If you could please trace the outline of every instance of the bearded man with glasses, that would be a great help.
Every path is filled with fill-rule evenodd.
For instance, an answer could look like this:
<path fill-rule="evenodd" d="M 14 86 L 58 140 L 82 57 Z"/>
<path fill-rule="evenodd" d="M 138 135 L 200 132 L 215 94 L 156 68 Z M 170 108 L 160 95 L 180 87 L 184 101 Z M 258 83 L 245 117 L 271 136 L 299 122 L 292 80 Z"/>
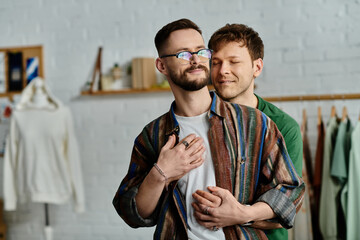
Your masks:
<path fill-rule="evenodd" d="M 119 187 L 113 201 L 116 210 L 128 225 L 134 228 L 156 226 L 153 239 L 266 239 L 265 231 L 251 227 L 251 222 L 277 217 L 284 225 L 291 226 L 297 209 L 300 207 L 305 188 L 304 183 L 296 173 L 287 152 L 282 136 L 272 121 L 264 114 L 256 109 L 223 101 L 214 93 L 208 91 L 207 85 L 209 81 L 209 62 L 211 58 L 211 50 L 206 49 L 200 28 L 188 19 L 180 19 L 164 26 L 155 36 L 155 43 L 159 56 L 156 60 L 156 68 L 167 77 L 175 99 L 168 112 L 146 125 L 135 140 L 128 172 Z M 218 188 L 228 191 L 234 197 L 223 199 L 210 195 L 208 204 L 194 204 L 193 194 L 199 189 L 217 193 Z M 196 220 L 200 218 L 202 225 Z"/>

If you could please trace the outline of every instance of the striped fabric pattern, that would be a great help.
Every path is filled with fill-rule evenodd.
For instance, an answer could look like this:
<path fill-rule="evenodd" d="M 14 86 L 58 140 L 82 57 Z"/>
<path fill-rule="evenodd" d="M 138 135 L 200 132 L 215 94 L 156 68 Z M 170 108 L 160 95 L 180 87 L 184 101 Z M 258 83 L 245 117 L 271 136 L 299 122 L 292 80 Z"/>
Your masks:
<path fill-rule="evenodd" d="M 287 152 L 282 136 L 273 122 L 263 113 L 255 109 L 222 101 L 215 93 L 211 92 L 213 100 L 209 111 L 210 127 L 208 135 L 215 172 L 217 186 L 227 189 L 236 197 L 241 204 L 253 204 L 258 201 L 266 202 L 278 216 L 278 221 L 286 228 L 292 227 L 296 211 L 300 208 L 305 189 L 305 185 L 296 172 Z M 156 225 L 154 239 L 187 239 L 186 229 L 187 221 L 184 199 L 175 182 L 170 183 L 168 191 L 164 190 L 157 207 L 152 216 L 143 220 L 136 210 L 135 196 L 140 185 L 157 160 L 161 149 L 171 134 L 179 135 L 179 127 L 174 115 L 174 102 L 169 111 L 147 125 L 135 140 L 128 172 L 121 184 L 114 198 L 113 203 L 118 213 L 129 226 L 136 228 Z M 247 227 L 237 225 L 224 228 L 226 239 L 267 239 L 264 231 L 247 226 Z"/>

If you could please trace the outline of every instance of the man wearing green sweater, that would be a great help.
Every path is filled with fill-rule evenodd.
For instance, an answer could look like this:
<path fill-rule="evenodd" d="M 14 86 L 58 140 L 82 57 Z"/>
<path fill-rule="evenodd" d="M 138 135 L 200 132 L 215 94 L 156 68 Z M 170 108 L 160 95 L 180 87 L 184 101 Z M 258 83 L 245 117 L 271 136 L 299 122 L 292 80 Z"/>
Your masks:
<path fill-rule="evenodd" d="M 262 41 L 257 32 L 245 25 L 241 24 L 228 24 L 217 30 L 211 37 L 209 41 L 208 47 L 214 51 L 211 62 L 211 74 L 212 82 L 218 95 L 225 100 L 230 102 L 249 106 L 261 110 L 274 121 L 284 138 L 289 155 L 299 176 L 301 176 L 303 151 L 302 140 L 299 126 L 296 121 L 287 114 L 272 104 L 266 101 L 254 93 L 254 81 L 261 73 L 263 68 L 264 46 Z M 269 239 L 288 239 L 288 235 L 287 230 L 277 223 L 276 219 L 267 220 L 259 222 L 255 222 L 251 225 L 255 228 L 267 229 L 266 234 Z"/>

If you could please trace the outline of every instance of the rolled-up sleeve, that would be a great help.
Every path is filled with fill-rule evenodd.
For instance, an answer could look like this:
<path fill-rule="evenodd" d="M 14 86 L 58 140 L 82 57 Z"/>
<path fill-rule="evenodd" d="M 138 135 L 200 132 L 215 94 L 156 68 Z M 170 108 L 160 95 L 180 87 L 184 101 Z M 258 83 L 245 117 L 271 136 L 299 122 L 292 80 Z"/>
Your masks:
<path fill-rule="evenodd" d="M 296 208 L 292 201 L 290 201 L 288 197 L 283 193 L 280 191 L 276 189 L 271 189 L 265 193 L 257 199 L 257 202 L 264 202 L 268 204 L 272 209 L 277 216 L 279 222 L 283 227 L 287 228 L 291 228 L 293 225 L 296 213 Z"/>
<path fill-rule="evenodd" d="M 113 199 L 113 204 L 117 212 L 122 219 L 130 226 L 134 228 L 141 227 L 145 227 L 154 226 L 156 223 L 157 208 L 154 212 L 149 218 L 143 219 L 138 213 L 136 204 L 135 197 L 141 184 L 148 173 L 152 167 L 154 162 L 157 158 L 155 152 L 149 143 L 148 137 L 149 135 L 145 127 L 141 134 L 135 139 L 134 146 L 132 151 L 131 160 L 127 174 L 121 183 Z"/>
<path fill-rule="evenodd" d="M 300 209 L 305 191 L 305 184 L 301 178 L 297 173 L 287 151 L 284 140 L 274 123 L 270 121 L 264 148 L 265 150 L 261 172 L 264 181 L 262 181 L 256 202 L 264 202 L 269 205 L 277 216 L 277 220 L 284 228 L 293 228 L 296 212 Z"/>
<path fill-rule="evenodd" d="M 156 223 L 155 217 L 153 217 L 157 214 L 153 213 L 149 218 L 146 219 L 142 218 L 139 213 L 138 213 L 136 204 L 135 197 L 138 191 L 138 187 L 132 187 L 127 191 L 119 196 L 119 190 L 116 194 L 116 195 L 113 200 L 113 204 L 115 208 L 118 213 L 124 220 L 128 225 L 134 228 L 143 227 L 150 227 L 155 225 Z"/>

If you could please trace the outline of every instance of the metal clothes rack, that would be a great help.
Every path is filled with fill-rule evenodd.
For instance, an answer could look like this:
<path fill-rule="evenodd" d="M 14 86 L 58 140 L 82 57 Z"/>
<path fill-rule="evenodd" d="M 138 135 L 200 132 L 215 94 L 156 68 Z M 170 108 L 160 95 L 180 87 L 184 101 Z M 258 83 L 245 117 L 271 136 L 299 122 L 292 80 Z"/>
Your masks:
<path fill-rule="evenodd" d="M 336 100 L 349 100 L 360 99 L 360 93 L 352 93 L 350 94 L 335 94 L 313 95 L 309 95 L 287 96 L 283 96 L 267 97 L 263 97 L 264 100 L 271 102 L 279 102 L 300 101 L 305 101 Z M 348 117 L 348 112 L 346 107 L 344 105 L 342 113 L 342 120 Z M 321 119 L 321 107 L 318 107 L 318 123 L 320 123 Z M 332 106 L 331 112 L 331 116 L 336 116 L 336 110 L 335 106 Z M 360 120 L 360 114 L 359 116 L 359 122 Z M 306 110 L 305 112 L 305 117 L 306 115 Z"/>
<path fill-rule="evenodd" d="M 295 101 L 310 101 L 329 100 L 345 100 L 356 99 L 360 99 L 360 93 L 354 93 L 350 94 L 334 94 L 314 95 L 308 95 L 288 96 L 283 96 L 267 97 L 263 97 L 264 100 L 271 102 L 276 102 Z"/>

